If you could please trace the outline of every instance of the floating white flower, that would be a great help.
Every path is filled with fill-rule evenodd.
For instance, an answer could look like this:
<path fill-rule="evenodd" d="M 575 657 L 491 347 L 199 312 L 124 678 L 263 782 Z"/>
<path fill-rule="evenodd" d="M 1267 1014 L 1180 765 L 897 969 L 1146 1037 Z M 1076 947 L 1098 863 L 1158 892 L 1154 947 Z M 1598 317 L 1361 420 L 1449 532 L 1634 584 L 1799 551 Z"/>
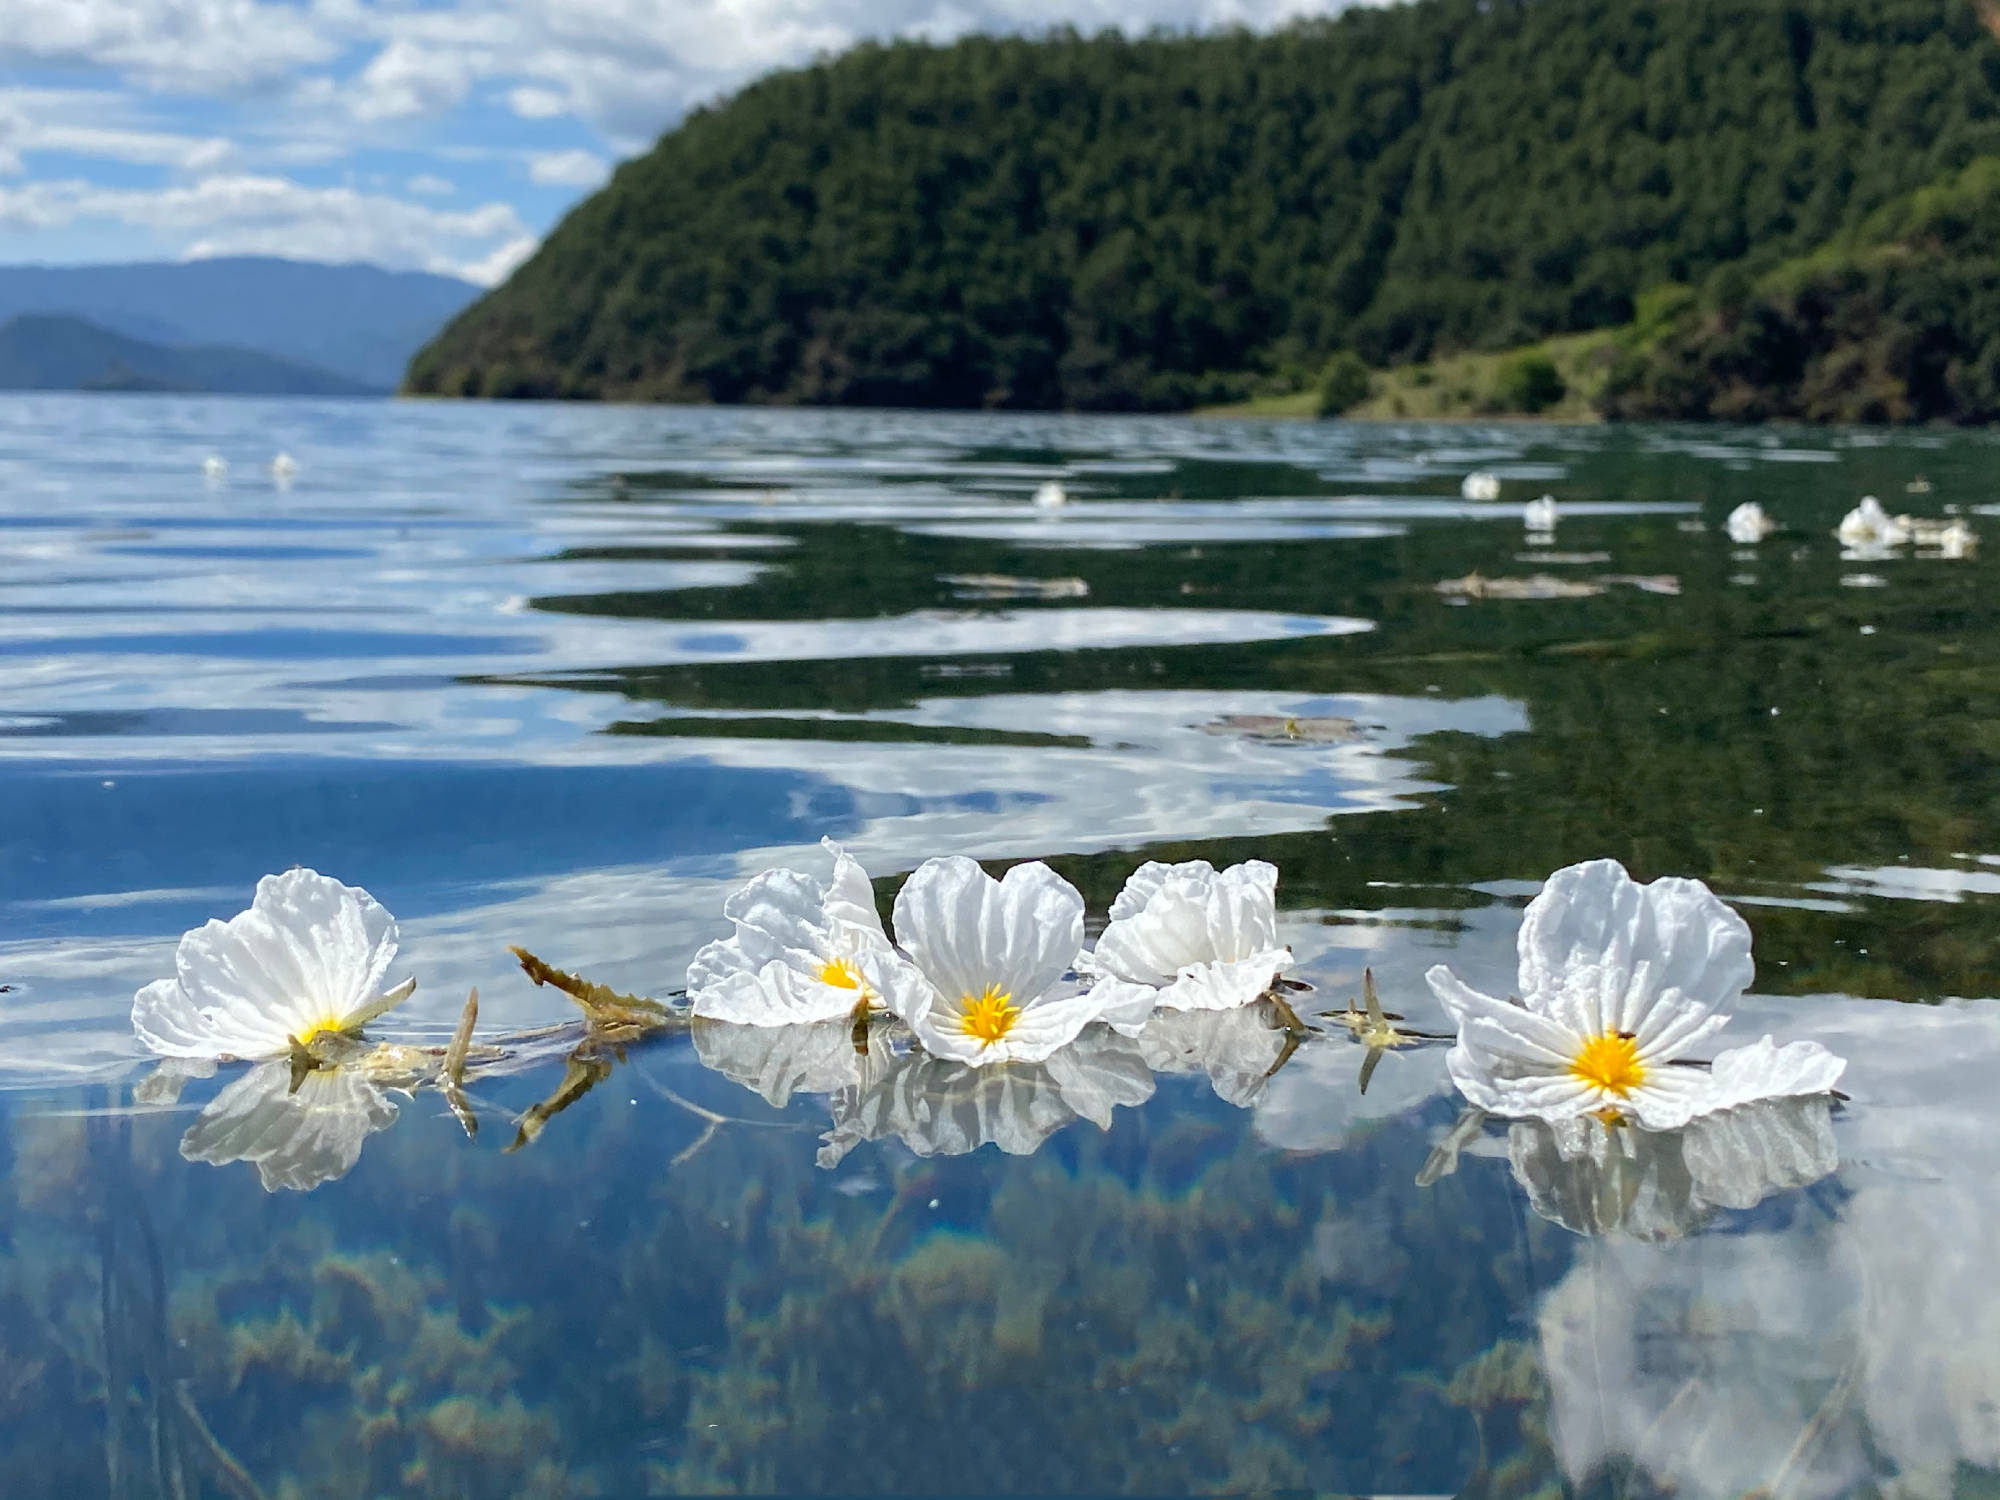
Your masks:
<path fill-rule="evenodd" d="M 726 901 L 723 914 L 735 925 L 733 937 L 710 943 L 698 952 L 688 970 L 688 991 L 695 1017 L 765 1027 L 819 1022 L 847 1016 L 880 998 L 864 978 L 859 960 L 862 953 L 889 949 L 866 872 L 830 838 L 821 842 L 835 860 L 831 885 L 823 886 L 810 876 L 790 870 L 769 870 L 755 877 Z"/>
<path fill-rule="evenodd" d="M 929 1054 L 976 1065 L 1044 1060 L 1076 1038 L 1092 1020 L 1107 1019 L 1107 998 L 1062 986 L 1079 953 L 1083 932 L 1084 901 L 1075 888 L 1038 861 L 1017 866 L 996 882 L 969 858 L 928 859 L 907 881 L 894 903 L 895 935 L 913 963 L 883 949 L 860 954 L 861 970 L 888 1008 L 905 1020 Z"/>
<path fill-rule="evenodd" d="M 1105 1006 L 1132 1000 L 1131 986 L 1151 988 L 1157 1006 L 1171 1010 L 1223 1010 L 1249 1004 L 1268 992 L 1293 955 L 1279 943 L 1274 894 L 1279 872 L 1267 862 L 1252 860 L 1218 872 L 1208 862 L 1146 863 L 1132 873 L 1109 910 L 1110 922 L 1086 962 L 1099 977 L 1094 991 Z"/>
<path fill-rule="evenodd" d="M 169 1057 L 258 1059 L 287 1056 L 295 1042 L 304 1046 L 323 1034 L 352 1034 L 405 999 L 416 988 L 414 977 L 386 991 L 381 987 L 399 946 L 396 922 L 368 893 L 303 868 L 260 879 L 251 908 L 226 922 L 213 921 L 182 936 L 176 956 L 177 978 L 147 985 L 135 996 L 132 1019 L 139 1041 L 152 1052 Z"/>
<path fill-rule="evenodd" d="M 1859 505 L 1844 516 L 1835 534 L 1845 546 L 1856 548 L 1891 548 L 1902 545 L 1909 539 L 1909 528 L 1905 519 L 1888 516 L 1875 496 L 1863 496 Z"/>
<path fill-rule="evenodd" d="M 272 478 L 281 488 L 289 484 L 296 476 L 299 470 L 298 462 L 287 451 L 280 451 L 273 459 L 269 467 Z"/>
<path fill-rule="evenodd" d="M 1496 501 L 1500 495 L 1500 481 L 1496 475 L 1483 471 L 1475 471 L 1466 475 L 1461 482 L 1461 497 L 1470 501 Z"/>
<path fill-rule="evenodd" d="M 1775 529 L 1775 524 L 1756 501 L 1747 501 L 1734 508 L 1726 520 L 1726 530 L 1731 541 L 1740 545 L 1755 545 Z"/>
<path fill-rule="evenodd" d="M 1523 509 L 1524 526 L 1530 531 L 1549 532 L 1554 530 L 1559 520 L 1559 509 L 1553 495 L 1545 494 L 1535 500 L 1528 502 Z"/>
<path fill-rule="evenodd" d="M 1616 861 L 1600 860 L 1558 870 L 1527 909 L 1518 937 L 1520 1002 L 1497 999 L 1472 990 L 1441 964 L 1426 975 L 1434 992 L 1459 1023 L 1459 1036 L 1447 1059 L 1453 1080 L 1472 1104 L 1493 1114 L 1561 1121 L 1592 1113 L 1614 1114 L 1652 1130 L 1676 1129 L 1696 1116 L 1760 1098 L 1825 1091 L 1844 1065 L 1812 1042 L 1774 1048 L 1768 1040 L 1723 1055 L 1712 1072 L 1676 1063 L 1728 1022 L 1717 1009 L 1741 994 L 1754 976 L 1748 925 L 1698 881 L 1670 878 L 1639 886 Z"/>
<path fill-rule="evenodd" d="M 1052 479 L 1044 482 L 1036 488 L 1031 499 L 1036 508 L 1050 510 L 1062 508 L 1069 500 L 1064 486 L 1058 481 Z"/>

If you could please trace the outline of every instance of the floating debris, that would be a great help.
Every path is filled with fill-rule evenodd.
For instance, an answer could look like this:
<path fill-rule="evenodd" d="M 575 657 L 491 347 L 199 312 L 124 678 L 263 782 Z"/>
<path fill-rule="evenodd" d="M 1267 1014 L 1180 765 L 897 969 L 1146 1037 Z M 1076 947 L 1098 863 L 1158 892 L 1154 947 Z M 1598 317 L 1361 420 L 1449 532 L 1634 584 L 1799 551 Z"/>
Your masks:
<path fill-rule="evenodd" d="M 1907 493 L 1914 494 L 1927 494 L 1932 492 L 1933 487 L 1926 477 L 1920 474 L 1907 483 L 1905 487 Z"/>
<path fill-rule="evenodd" d="M 1227 734 L 1269 743 L 1322 744 L 1344 744 L 1363 739 L 1363 732 L 1356 720 L 1338 716 L 1291 716 L 1260 714 L 1227 714 L 1199 726 L 1205 733 L 1221 735 Z"/>
<path fill-rule="evenodd" d="M 1682 590 L 1677 575 L 1603 575 L 1596 581 L 1605 585 L 1624 585 L 1649 593 L 1666 596 L 1678 596 Z"/>
<path fill-rule="evenodd" d="M 1080 577 L 1032 578 L 1001 574 L 941 574 L 938 580 L 952 586 L 956 597 L 963 599 L 1024 599 L 1055 600 L 1087 597 L 1090 591 L 1088 583 Z"/>
<path fill-rule="evenodd" d="M 1547 573 L 1517 578 L 1484 576 L 1475 571 L 1460 578 L 1441 581 L 1434 586 L 1440 594 L 1456 599 L 1540 600 L 1586 598 L 1604 593 L 1604 587 L 1600 583 L 1561 578 Z"/>

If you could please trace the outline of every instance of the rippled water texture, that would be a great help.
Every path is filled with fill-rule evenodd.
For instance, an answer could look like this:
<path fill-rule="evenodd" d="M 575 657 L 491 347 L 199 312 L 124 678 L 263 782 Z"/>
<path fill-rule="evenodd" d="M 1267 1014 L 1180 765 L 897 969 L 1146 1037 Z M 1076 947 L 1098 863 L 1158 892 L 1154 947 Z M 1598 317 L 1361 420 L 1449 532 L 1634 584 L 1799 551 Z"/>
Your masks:
<path fill-rule="evenodd" d="M 0 1491 L 9 1495 L 540 1496 L 695 1491 L 1922 1495 L 1993 1493 L 2000 1464 L 2000 1131 L 1995 1131 L 2000 807 L 1993 441 L 1983 436 L 1196 423 L 1191 421 L 8 397 L 0 416 L 0 1385 Z M 1031 1069 L 966 1087 L 913 1072 L 857 1097 L 850 1040 L 791 1038 L 787 1053 L 697 1035 L 567 1056 L 573 1013 L 514 966 L 512 944 L 622 991 L 667 996 L 738 882 L 773 863 L 823 871 L 822 834 L 864 860 L 882 904 L 927 855 L 1047 860 L 1084 891 L 1093 925 L 1142 859 L 1271 860 L 1312 1036 L 1296 1047 L 1258 1011 L 1089 1057 L 1098 1109 Z M 1729 1037 L 1817 1038 L 1851 1059 L 1833 1120 L 1760 1124 L 1756 1190 L 1719 1180 L 1713 1139 L 1647 1140 L 1595 1175 L 1531 1127 L 1464 1130 L 1438 1047 L 1385 1053 L 1361 1093 L 1362 1048 L 1334 1020 L 1368 969 L 1409 1026 L 1444 1029 L 1421 975 L 1435 961 L 1506 994 L 1521 906 L 1557 866 L 1598 856 L 1709 881 L 1753 926 L 1758 978 Z M 397 1034 L 441 1042 L 476 984 L 484 1034 L 518 1039 L 467 1088 L 483 1130 L 469 1142 L 438 1096 L 230 1065 L 165 1103 L 128 1024 L 133 991 L 170 973 L 180 932 L 244 908 L 257 877 L 298 863 L 368 888 L 403 922 L 399 968 L 421 981 Z M 1987 555 L 1843 557 L 1831 529 L 1862 493 L 1992 531 Z M 1755 498 L 1780 528 L 1756 548 L 1730 545 L 1721 519 Z M 1547 490 L 1562 510 L 1552 542 L 1525 536 L 1520 505 Z M 1457 498 L 1470 468 L 1502 476 L 1498 504 Z M 264 469 L 283 448 L 302 466 L 284 489 Z M 1054 477 L 1070 504 L 1029 502 Z"/>

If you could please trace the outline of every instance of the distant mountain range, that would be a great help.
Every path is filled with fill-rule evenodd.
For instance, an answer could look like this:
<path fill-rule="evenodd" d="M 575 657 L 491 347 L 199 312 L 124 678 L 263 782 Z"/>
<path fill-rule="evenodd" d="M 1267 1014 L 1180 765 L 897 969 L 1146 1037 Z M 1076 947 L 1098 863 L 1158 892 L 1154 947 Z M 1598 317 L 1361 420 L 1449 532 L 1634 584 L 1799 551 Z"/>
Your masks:
<path fill-rule="evenodd" d="M 282 387 L 302 394 L 330 391 L 327 381 L 345 379 L 346 389 L 393 390 L 412 354 L 479 293 L 478 286 L 454 278 L 419 272 L 397 272 L 360 264 L 337 265 L 263 257 L 231 257 L 176 263 L 142 263 L 78 266 L 0 266 L 0 322 L 26 315 L 65 315 L 151 346 L 175 346 L 181 354 L 202 356 L 178 367 L 181 376 L 218 368 L 210 356 L 260 354 L 285 367 L 309 367 L 310 386 Z M 46 340 L 56 329 L 29 330 L 33 340 Z M 251 366 L 229 365 L 246 379 Z M 198 389 L 248 389 L 235 384 Z"/>
<path fill-rule="evenodd" d="M 387 388 L 252 349 L 219 345 L 172 346 L 131 338 L 72 315 L 16 315 L 0 325 L 0 390 L 92 390 L 200 392 L 230 394 L 355 395 L 382 394 Z"/>

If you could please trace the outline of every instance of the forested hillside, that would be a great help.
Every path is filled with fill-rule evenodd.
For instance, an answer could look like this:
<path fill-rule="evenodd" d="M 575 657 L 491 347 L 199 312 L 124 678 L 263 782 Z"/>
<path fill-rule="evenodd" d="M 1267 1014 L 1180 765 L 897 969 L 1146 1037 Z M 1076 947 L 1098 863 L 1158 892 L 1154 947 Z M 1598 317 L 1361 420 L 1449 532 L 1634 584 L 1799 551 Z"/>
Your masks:
<path fill-rule="evenodd" d="M 1688 309 L 1671 332 L 1613 367 L 1600 406 L 1609 416 L 1700 419 L 1898 422 L 1941 420 L 1983 424 L 2000 418 L 2000 159 L 1982 157 L 1960 172 L 1880 209 L 1854 233 L 1757 278 L 1718 274 L 1701 303 Z"/>
<path fill-rule="evenodd" d="M 2000 48 L 1969 0 L 1421 0 L 1264 35 L 996 40 L 864 47 L 814 67 L 773 76 L 688 119 L 571 214 L 509 282 L 468 309 L 411 364 L 408 390 L 450 394 L 1111 409 L 1177 407 L 1307 378 L 1343 348 L 1377 366 L 1625 322 L 1640 291 L 1665 283 L 1705 284 L 1724 265 L 1750 279 L 1858 230 L 1872 213 L 2000 148 Z"/>

